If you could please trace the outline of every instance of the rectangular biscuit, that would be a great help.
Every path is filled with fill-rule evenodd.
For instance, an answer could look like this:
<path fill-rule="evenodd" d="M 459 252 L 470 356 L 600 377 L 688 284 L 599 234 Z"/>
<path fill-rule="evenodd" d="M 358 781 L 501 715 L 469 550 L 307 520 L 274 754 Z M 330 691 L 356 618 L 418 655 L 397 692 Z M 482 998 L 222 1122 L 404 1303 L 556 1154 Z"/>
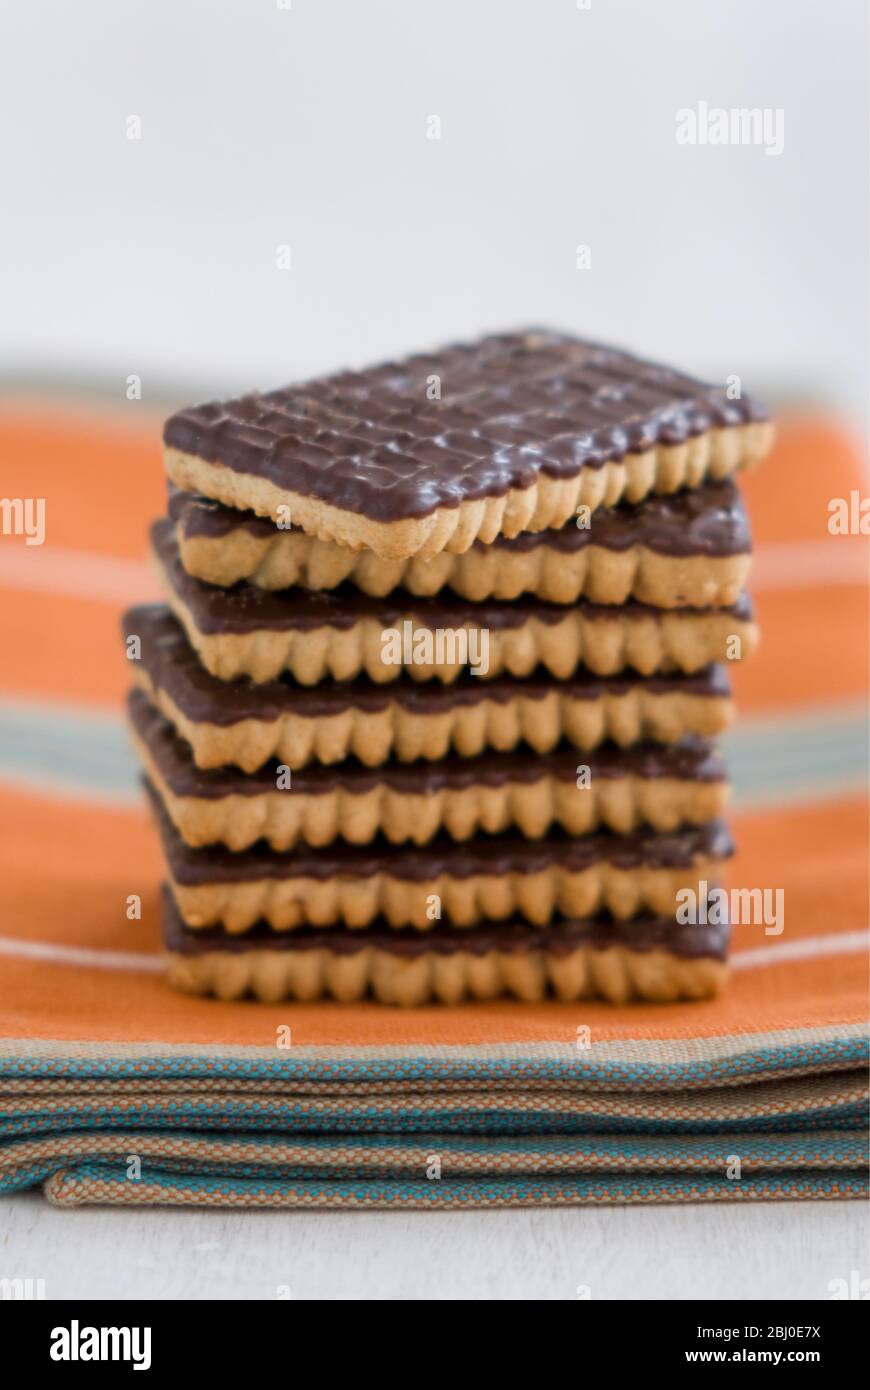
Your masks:
<path fill-rule="evenodd" d="M 251 773 L 273 759 L 295 771 L 313 762 L 330 765 L 354 756 L 369 768 L 389 761 L 437 760 L 452 752 L 471 758 L 487 749 L 510 750 L 523 743 L 543 754 L 563 741 L 587 751 L 609 740 L 626 747 L 644 740 L 674 742 L 689 734 L 710 738 L 730 725 L 733 708 L 726 672 L 718 666 L 693 675 L 594 677 L 584 672 L 564 682 L 548 677 L 479 679 L 469 674 L 449 685 L 416 683 L 405 676 L 385 687 L 362 681 L 303 687 L 287 679 L 256 685 L 246 681 L 222 682 L 203 669 L 182 630 L 164 604 L 134 606 L 124 615 L 123 632 L 134 679 L 190 746 L 197 766 L 206 769 L 231 764 Z"/>
<path fill-rule="evenodd" d="M 183 992 L 229 1000 L 250 996 L 271 1004 L 287 998 L 308 1001 L 328 997 L 347 1004 L 370 995 L 383 1005 L 416 1006 L 432 1001 L 454 1006 L 467 999 L 488 1000 L 505 995 L 533 1003 L 551 994 L 563 1002 L 598 996 L 618 1005 L 634 1000 L 670 1002 L 711 997 L 725 987 L 728 925 L 679 926 L 673 920 L 646 917 L 617 923 L 606 917 L 555 921 L 543 930 L 520 921 L 481 924 L 460 934 L 438 925 L 426 934 L 376 923 L 360 931 L 303 928 L 283 936 L 260 922 L 241 938 L 218 929 L 192 930 L 186 927 L 168 889 L 163 890 L 163 927 L 169 984 Z"/>
<path fill-rule="evenodd" d="M 762 457 L 771 444 L 772 428 L 764 409 L 745 394 L 734 400 L 725 391 L 621 351 L 542 329 L 490 336 L 359 372 L 344 372 L 300 385 L 184 409 L 168 419 L 164 430 L 165 464 L 169 479 L 179 487 L 263 516 L 281 515 L 310 535 L 392 560 L 465 552 L 475 542 L 563 525 L 582 506 L 592 509 L 722 478 Z"/>
<path fill-rule="evenodd" d="M 333 589 L 346 582 L 379 599 L 399 588 L 422 599 L 447 589 L 475 603 L 491 598 L 511 600 L 529 594 L 550 603 L 574 603 L 582 597 L 594 603 L 625 603 L 629 598 L 658 607 L 726 607 L 736 602 L 748 576 L 752 549 L 744 504 L 734 483 L 728 479 L 664 496 L 650 496 L 635 506 L 599 507 L 584 526 L 569 520 L 556 530 L 526 531 L 510 540 L 500 534 L 489 546 L 477 540 L 462 556 L 444 550 L 431 559 L 383 560 L 371 550 L 351 550 L 248 512 L 242 512 L 170 486 L 170 511 L 183 567 L 195 579 L 225 587 L 243 580 L 264 589 Z"/>
<path fill-rule="evenodd" d="M 248 512 L 242 512 L 170 486 L 169 508 L 183 566 L 192 577 L 222 587 L 244 581 L 270 591 L 296 587 L 330 591 L 346 581 L 373 597 L 384 597 L 399 588 L 416 597 L 430 597 L 445 588 L 473 603 L 492 598 L 509 602 L 525 594 L 550 602 L 570 604 L 583 597 L 595 603 L 619 604 L 631 599 L 658 607 L 726 607 L 736 602 L 748 576 L 752 546 L 745 510 L 736 485 L 728 479 L 670 495 L 653 495 L 637 504 L 597 509 L 584 526 L 572 518 L 560 528 L 522 533 L 510 540 L 500 535 L 489 545 L 477 541 L 461 556 L 445 551 L 430 559 L 384 560 L 368 549 L 356 552 Z"/>
<path fill-rule="evenodd" d="M 302 845 L 281 854 L 262 842 L 245 851 L 233 852 L 220 845 L 198 850 L 186 845 L 162 806 L 158 793 L 146 780 L 145 784 L 159 828 L 172 892 L 186 925 L 193 927 L 223 926 L 230 932 L 245 932 L 261 918 L 278 931 L 340 923 L 359 929 L 382 915 L 393 927 L 412 926 L 424 932 L 443 919 L 458 929 L 516 914 L 542 926 L 556 914 L 583 917 L 605 910 L 620 919 L 646 912 L 673 917 L 677 891 L 717 882 L 734 846 L 723 820 L 666 833 L 645 829 L 620 836 L 607 831 L 575 838 L 556 832 L 533 842 L 514 834 L 477 837 L 459 846 L 442 835 L 425 846 L 395 846 L 381 840 L 365 846 L 339 844 L 317 849 Z"/>
<path fill-rule="evenodd" d="M 471 666 L 480 680 L 502 675 L 527 676 L 540 666 L 558 678 L 570 677 L 580 666 L 604 677 L 630 668 L 645 675 L 676 670 L 692 673 L 729 658 L 736 639 L 741 659 L 751 654 L 758 639 L 747 595 L 728 608 L 663 610 L 632 601 L 616 606 L 595 605 L 583 600 L 569 607 L 526 597 L 509 603 L 490 600 L 475 604 L 451 597 L 414 598 L 400 591 L 380 600 L 353 589 L 317 592 L 298 589 L 275 593 L 247 585 L 226 589 L 208 585 L 188 575 L 181 564 L 171 522 L 164 518 L 152 527 L 154 552 L 171 607 L 208 672 L 225 681 L 247 676 L 259 683 L 271 681 L 288 671 L 303 686 L 331 679 L 345 682 L 364 675 L 376 683 L 393 682 L 404 672 L 416 681 L 452 681 Z"/>
<path fill-rule="evenodd" d="M 522 751 L 410 764 L 389 763 L 373 770 L 354 760 L 329 767 L 317 766 L 292 775 L 274 762 L 249 775 L 233 769 L 201 770 L 195 766 L 188 747 L 140 689 L 127 698 L 133 739 L 146 774 L 182 839 L 194 849 L 217 843 L 242 851 L 262 839 L 279 852 L 303 843 L 316 848 L 340 840 L 363 845 L 381 836 L 394 844 L 425 844 L 443 831 L 454 840 L 465 841 L 479 832 L 494 833 L 515 828 L 528 838 L 538 838 L 556 826 L 575 836 L 604 828 L 623 834 L 646 825 L 664 831 L 717 818 L 724 812 L 728 790 L 723 760 L 710 742 L 689 738 L 672 745 L 643 743 L 625 750 L 609 744 L 587 755 L 581 771 L 577 750 L 562 746 L 547 755 Z"/>

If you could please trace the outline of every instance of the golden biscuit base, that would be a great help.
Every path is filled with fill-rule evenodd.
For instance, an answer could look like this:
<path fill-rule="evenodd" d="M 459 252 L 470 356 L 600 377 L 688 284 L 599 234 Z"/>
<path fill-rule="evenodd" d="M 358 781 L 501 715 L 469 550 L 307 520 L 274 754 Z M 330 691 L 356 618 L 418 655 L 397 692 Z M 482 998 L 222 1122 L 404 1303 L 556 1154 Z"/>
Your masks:
<path fill-rule="evenodd" d="M 477 539 L 488 544 L 501 534 L 509 538 L 524 532 L 560 527 L 581 508 L 611 507 L 623 499 L 634 504 L 653 492 L 668 493 L 726 477 L 737 469 L 754 464 L 769 451 L 774 431 L 769 421 L 754 421 L 723 428 L 714 428 L 675 445 L 659 444 L 641 453 L 630 453 L 597 467 L 583 466 L 574 477 L 556 478 L 541 472 L 529 487 L 508 489 L 504 495 L 463 501 L 454 507 L 439 506 L 426 516 L 384 522 L 281 487 L 267 479 L 166 446 L 164 454 L 166 472 L 176 487 L 211 498 L 225 505 L 268 517 L 285 516 L 304 532 L 323 541 L 334 542 L 353 551 L 369 550 L 384 560 L 429 558 L 443 551 L 463 555 Z"/>
<path fill-rule="evenodd" d="M 538 1002 L 550 994 L 565 1002 L 597 997 L 618 1005 L 642 999 L 662 1003 L 710 998 L 720 993 L 727 983 L 727 964 L 712 957 L 687 958 L 659 949 L 641 951 L 619 946 L 597 947 L 581 946 L 569 952 L 492 950 L 481 955 L 459 949 L 449 954 L 428 951 L 411 958 L 368 946 L 355 953 L 310 949 L 298 952 L 261 948 L 230 954 L 216 950 L 193 956 L 171 951 L 166 955 L 168 984 L 183 993 L 212 996 L 227 1001 L 249 996 L 267 1004 L 289 999 L 309 1002 L 327 997 L 343 1003 L 353 1003 L 369 995 L 382 1004 L 411 1007 L 435 1001 L 449 1005 L 508 996 L 527 1002 Z"/>
<path fill-rule="evenodd" d="M 169 865 L 169 885 L 183 921 L 191 929 L 222 925 L 230 935 L 245 932 L 261 919 L 278 932 L 307 926 L 324 927 L 341 923 L 352 929 L 364 928 L 380 916 L 392 927 L 429 931 L 441 917 L 460 930 L 487 920 L 500 921 L 515 914 L 536 925 L 546 925 L 556 913 L 573 918 L 591 917 L 603 910 L 624 921 L 644 911 L 673 918 L 680 889 L 698 890 L 699 881 L 718 882 L 726 860 L 700 856 L 692 865 L 660 867 L 644 864 L 626 869 L 603 860 L 577 870 L 553 862 L 539 871 L 479 873 L 460 876 L 448 870 L 426 879 L 402 879 L 384 870 L 360 877 L 349 873 L 324 879 L 304 875 L 197 883 L 178 883 Z"/>
<path fill-rule="evenodd" d="M 182 710 L 165 690 L 155 685 L 140 663 L 132 663 L 136 682 L 189 745 L 197 766 L 204 769 L 232 765 L 253 773 L 272 758 L 295 771 L 313 762 L 330 765 L 355 756 L 367 767 L 379 767 L 392 758 L 402 762 L 440 759 L 452 751 L 471 758 L 488 748 L 507 752 L 524 742 L 536 752 L 549 752 L 563 739 L 581 750 L 592 750 L 608 739 L 624 747 L 646 739 L 673 743 L 689 733 L 708 738 L 722 732 L 733 721 L 734 707 L 730 696 L 651 690 L 639 682 L 627 690 L 603 693 L 590 700 L 555 688 L 541 697 L 520 694 L 508 701 L 483 698 L 472 704 L 458 704 L 435 713 L 417 711 L 393 700 L 376 710 L 350 706 L 334 715 L 308 715 L 290 710 L 273 719 L 244 719 L 228 725 L 193 719 Z"/>
<path fill-rule="evenodd" d="M 394 844 L 425 844 L 442 831 L 460 843 L 480 832 L 497 833 L 516 827 L 528 838 L 540 838 L 555 824 L 574 836 L 605 828 L 625 834 L 645 824 L 666 832 L 685 824 L 701 824 L 720 817 L 728 800 L 727 782 L 639 776 L 593 778 L 590 785 L 579 790 L 575 783 L 544 771 L 539 780 L 425 789 L 412 792 L 383 783 L 359 791 L 340 785 L 315 795 L 290 788 L 253 795 L 235 794 L 218 797 L 175 795 L 163 777 L 143 740 L 133 733 L 131 739 L 146 773 L 183 841 L 194 848 L 220 843 L 241 851 L 264 839 L 276 851 L 288 850 L 303 842 L 316 848 L 341 840 L 354 844 L 368 844 L 380 834 Z"/>
<path fill-rule="evenodd" d="M 644 675 L 678 671 L 691 674 L 711 664 L 731 659 L 735 645 L 741 659 L 752 654 L 758 642 L 756 624 L 727 609 L 661 611 L 615 608 L 612 614 L 589 616 L 580 608 L 567 608 L 564 617 L 551 623 L 532 616 L 517 627 L 482 629 L 488 632 L 488 665 L 478 667 L 480 680 L 507 673 L 518 678 L 529 675 L 540 666 L 559 679 L 570 677 L 581 665 L 601 677 L 630 669 Z M 384 660 L 384 623 L 374 617 L 362 616 L 349 628 L 332 627 L 276 629 L 260 628 L 245 632 L 204 633 L 158 563 L 170 607 L 207 671 L 226 682 L 244 677 L 263 684 L 289 672 L 300 685 L 311 686 L 330 678 L 344 682 L 364 675 L 378 685 L 394 681 L 404 673 L 417 681 L 438 680 L 448 685 L 469 668 L 468 656 L 451 629 L 440 658 L 436 647 L 432 661 L 411 660 L 391 662 Z M 408 644 L 433 630 L 410 611 L 395 631 L 409 630 Z M 478 623 L 464 622 L 465 631 L 479 633 Z"/>
<path fill-rule="evenodd" d="M 177 522 L 175 531 L 184 570 L 204 582 L 224 587 L 243 581 L 267 590 L 282 590 L 295 586 L 315 591 L 330 590 L 347 581 L 373 597 L 384 597 L 399 587 L 417 597 L 431 597 L 446 588 L 471 601 L 512 600 L 526 594 L 551 602 L 569 604 L 583 598 L 600 604 L 620 604 L 632 599 L 657 607 L 727 607 L 736 602 L 746 581 L 752 560 L 750 554 L 677 556 L 662 554 L 640 544 L 623 551 L 592 545 L 570 552 L 544 542 L 529 550 L 515 551 L 496 545 L 472 548 L 460 556 L 444 552 L 431 559 L 385 560 L 368 550 L 358 552 L 293 531 L 276 528 L 271 536 L 255 535 L 241 524 L 220 537 L 189 534 L 183 524 Z"/>

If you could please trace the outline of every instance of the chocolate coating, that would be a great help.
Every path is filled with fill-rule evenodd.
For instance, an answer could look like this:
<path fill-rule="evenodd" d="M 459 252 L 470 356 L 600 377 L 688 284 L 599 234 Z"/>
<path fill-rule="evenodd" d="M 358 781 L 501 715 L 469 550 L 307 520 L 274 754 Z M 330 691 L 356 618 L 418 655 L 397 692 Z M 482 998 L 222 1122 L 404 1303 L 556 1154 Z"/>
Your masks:
<path fill-rule="evenodd" d="M 266 590 L 242 582 L 227 588 L 213 586 L 189 575 L 181 564 L 172 522 L 166 518 L 153 523 L 151 534 L 154 551 L 174 591 L 191 614 L 199 631 L 205 634 L 240 633 L 262 630 L 313 630 L 326 627 L 345 631 L 364 618 L 374 618 L 385 628 L 395 627 L 410 616 L 429 629 L 458 629 L 465 625 L 497 631 L 519 627 L 532 619 L 551 625 L 563 622 L 570 608 L 527 596 L 511 601 L 486 600 L 475 602 L 448 595 L 420 599 L 397 589 L 386 598 L 370 596 L 345 583 L 332 591 L 314 591 L 298 588 L 281 591 Z M 627 615 L 660 617 L 666 611 L 669 620 L 681 617 L 695 619 L 710 611 L 729 614 L 738 623 L 752 620 L 752 606 L 745 591 L 732 607 L 714 610 L 684 607 L 664 610 L 631 600 L 618 605 L 598 605 L 582 599 L 572 606 L 590 620 L 603 621 Z"/>
<path fill-rule="evenodd" d="M 726 428 L 768 418 L 764 408 L 746 396 L 729 401 L 724 390 L 618 350 L 543 329 L 491 336 L 357 372 L 345 372 L 280 389 L 186 408 L 169 418 L 163 431 L 166 446 L 382 522 L 427 516 L 438 507 L 455 507 L 467 500 L 503 496 L 509 489 L 531 487 L 541 473 L 560 480 L 657 445 L 678 445 L 713 428 Z M 431 377 L 440 380 L 440 400 L 429 400 Z"/>
<path fill-rule="evenodd" d="M 476 540 L 471 549 L 526 553 L 544 545 L 561 553 L 575 553 L 590 545 L 619 552 L 636 545 L 669 557 L 719 557 L 751 553 L 751 541 L 747 515 L 738 489 L 731 479 L 668 495 L 652 495 L 635 505 L 623 504 L 613 508 L 600 508 L 592 513 L 589 527 L 578 527 L 573 520 L 560 528 L 521 533 L 513 539 L 500 535 L 488 545 Z M 186 493 L 169 484 L 168 513 L 189 538 L 221 539 L 239 528 L 265 541 L 279 534 L 272 520 L 224 506 L 210 499 Z"/>
<path fill-rule="evenodd" d="M 635 951 L 662 949 L 684 958 L 711 957 L 725 961 L 731 929 L 727 924 L 682 924 L 668 918 L 642 917 L 617 923 L 605 915 L 587 919 L 556 919 L 544 929 L 519 921 L 492 922 L 459 931 L 438 922 L 425 932 L 377 923 L 364 929 L 302 927 L 289 932 L 276 932 L 262 921 L 243 934 L 229 934 L 220 928 L 190 929 L 185 926 L 169 889 L 165 886 L 162 893 L 163 935 L 166 950 L 192 956 L 218 950 L 233 954 L 258 949 L 289 951 L 325 948 L 338 953 L 352 954 L 369 946 L 409 958 L 431 950 L 446 955 L 460 950 L 482 955 L 492 950 L 519 952 L 547 950 L 561 955 L 583 945 L 602 950 L 619 944 Z"/>
<path fill-rule="evenodd" d="M 403 676 L 386 686 L 363 680 L 324 683 L 311 687 L 300 686 L 288 678 L 260 684 L 245 680 L 225 682 L 209 674 L 201 665 L 178 622 L 164 604 L 147 604 L 128 609 L 121 624 L 125 640 L 135 636 L 141 640 L 141 662 L 149 677 L 191 720 L 225 726 L 250 718 L 269 722 L 290 711 L 305 717 L 329 716 L 351 707 L 376 712 L 394 704 L 414 713 L 431 714 L 489 699 L 505 704 L 519 696 L 539 700 L 558 692 L 576 699 L 596 699 L 603 695 L 628 692 L 639 687 L 659 693 L 677 692 L 692 696 L 730 698 L 730 687 L 725 669 L 715 665 L 693 675 L 643 676 L 631 674 L 598 678 L 582 671 L 566 681 L 549 676 L 520 678 L 498 677 L 483 681 L 468 673 L 449 685 L 416 682 Z"/>
<path fill-rule="evenodd" d="M 646 779 L 667 778 L 705 782 L 725 781 L 725 765 L 713 742 L 688 736 L 679 743 L 667 745 L 645 742 L 623 749 L 609 744 L 582 755 L 571 746 L 542 755 L 527 751 L 483 754 L 471 759 L 452 756 L 436 762 L 390 763 L 373 770 L 353 759 L 341 764 L 311 767 L 292 773 L 292 785 L 285 794 L 322 795 L 342 786 L 360 795 L 381 783 L 408 794 L 424 794 L 445 788 L 458 789 L 479 785 L 498 788 L 509 782 L 532 784 L 547 776 L 574 783 L 579 764 L 590 767 L 592 780 L 635 775 Z M 140 689 L 128 695 L 128 711 L 131 722 L 167 786 L 176 796 L 215 799 L 232 795 L 255 796 L 276 791 L 278 763 L 272 762 L 250 775 L 230 767 L 211 770 L 197 769 L 188 747 Z"/>
<path fill-rule="evenodd" d="M 160 831 L 165 856 L 175 882 L 185 885 L 306 877 L 323 880 L 339 876 L 370 877 L 382 871 L 402 881 L 424 882 L 446 872 L 459 879 L 478 874 L 535 873 L 557 864 L 576 872 L 604 861 L 620 868 L 689 868 L 700 860 L 729 858 L 735 849 L 724 820 L 665 833 L 644 829 L 625 834 L 604 831 L 575 838 L 555 830 L 540 840 L 530 841 L 515 833 L 476 837 L 459 846 L 443 833 L 425 846 L 392 845 L 381 839 L 363 847 L 338 842 L 318 850 L 303 845 L 286 852 L 275 851 L 264 841 L 245 851 L 232 851 L 217 844 L 201 850 L 187 846 L 165 812 L 157 792 L 145 778 L 145 785 Z"/>

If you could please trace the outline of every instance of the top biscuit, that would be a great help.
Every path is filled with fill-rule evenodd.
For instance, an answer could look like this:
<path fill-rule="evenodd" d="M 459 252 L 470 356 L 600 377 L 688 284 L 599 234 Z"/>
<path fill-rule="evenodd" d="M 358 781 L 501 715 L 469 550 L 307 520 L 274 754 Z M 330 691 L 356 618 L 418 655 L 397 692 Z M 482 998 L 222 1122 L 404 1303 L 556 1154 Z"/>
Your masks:
<path fill-rule="evenodd" d="M 164 431 L 166 469 L 176 486 L 296 527 L 313 536 L 390 559 L 464 552 L 474 543 L 562 525 L 577 512 L 720 478 L 764 456 L 773 434 L 765 409 L 745 395 L 733 400 L 726 391 L 617 350 L 545 330 L 491 336 L 359 372 L 341 373 L 296 386 L 188 408 L 169 418 Z"/>

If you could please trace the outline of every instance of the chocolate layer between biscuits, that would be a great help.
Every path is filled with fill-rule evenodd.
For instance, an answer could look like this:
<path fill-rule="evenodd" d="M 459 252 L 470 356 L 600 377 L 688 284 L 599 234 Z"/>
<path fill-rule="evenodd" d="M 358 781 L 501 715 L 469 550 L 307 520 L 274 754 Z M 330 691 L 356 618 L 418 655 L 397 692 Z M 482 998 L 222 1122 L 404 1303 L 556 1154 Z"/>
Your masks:
<path fill-rule="evenodd" d="M 652 496 L 638 506 L 601 507 L 587 517 L 576 515 L 558 529 L 522 532 L 512 540 L 499 533 L 487 546 L 478 539 L 462 554 L 445 551 L 430 558 L 383 559 L 370 548 L 354 549 L 283 524 L 170 488 L 170 509 L 182 564 L 191 576 L 223 588 L 244 581 L 272 592 L 297 587 L 328 592 L 345 583 L 379 599 L 398 590 L 426 598 L 447 590 L 475 604 L 489 599 L 513 601 L 525 594 L 543 601 L 572 605 L 581 599 L 610 606 L 634 600 L 664 609 L 722 607 L 735 603 L 745 585 L 752 555 L 744 510 L 732 482 L 662 496 Z"/>
<path fill-rule="evenodd" d="M 372 770 L 354 759 L 329 766 L 313 766 L 293 773 L 291 794 L 324 795 L 339 787 L 361 794 L 382 783 L 406 793 L 424 794 L 446 788 L 465 788 L 477 784 L 498 788 L 510 782 L 531 784 L 547 776 L 575 784 L 578 766 L 578 751 L 571 747 L 563 747 L 541 755 L 526 749 L 517 752 L 487 753 L 470 760 L 454 756 L 435 762 L 389 763 Z M 275 760 L 249 775 L 232 768 L 204 770 L 197 767 L 186 744 L 140 689 L 128 696 L 128 711 L 131 722 L 164 780 L 175 796 L 214 799 L 232 796 L 254 797 L 276 790 L 280 766 Z M 634 776 L 649 780 L 672 779 L 683 781 L 724 782 L 726 773 L 723 759 L 711 741 L 688 736 L 676 744 L 658 744 L 648 741 L 624 749 L 606 743 L 583 758 L 592 782 Z"/>
<path fill-rule="evenodd" d="M 168 887 L 162 889 L 163 937 L 166 950 L 192 956 L 218 951 L 237 954 L 261 948 L 285 951 L 324 949 L 347 955 L 372 947 L 411 958 L 430 950 L 447 956 L 460 950 L 481 956 L 493 950 L 522 953 L 545 949 L 562 955 L 583 945 L 602 950 L 621 945 L 633 951 L 663 950 L 686 959 L 709 957 L 726 960 L 730 934 L 729 924 L 682 924 L 673 919 L 645 916 L 618 922 L 604 914 L 585 920 L 556 919 L 543 929 L 523 921 L 491 922 L 465 930 L 460 936 L 448 926 L 436 924 L 426 933 L 381 923 L 351 932 L 341 928 L 302 927 L 292 933 L 277 932 L 261 921 L 242 936 L 216 928 L 191 929 L 186 927 Z"/>
<path fill-rule="evenodd" d="M 447 686 L 400 679 L 384 688 L 364 679 L 327 683 L 314 687 L 300 686 L 288 678 L 263 683 L 241 680 L 232 683 L 218 680 L 202 668 L 182 629 L 165 604 L 140 604 L 126 611 L 122 622 L 125 641 L 138 638 L 141 644 L 141 663 L 154 685 L 165 691 L 191 720 L 225 726 L 248 720 L 271 721 L 290 711 L 313 717 L 327 717 L 349 709 L 381 712 L 394 703 L 421 715 L 434 715 L 484 701 L 509 702 L 519 697 L 540 701 L 557 691 L 578 700 L 593 701 L 609 695 L 628 693 L 639 688 L 652 694 L 677 694 L 704 699 L 730 700 L 730 685 L 725 668 L 717 664 L 691 675 L 671 674 L 640 677 L 632 674 L 598 678 L 584 671 L 565 681 L 536 676 L 523 678 L 501 677 L 484 681 L 468 674 Z"/>
<path fill-rule="evenodd" d="M 671 495 L 653 495 L 634 505 L 627 504 L 595 510 L 588 526 L 578 526 L 574 521 L 538 532 L 525 532 L 511 538 L 499 534 L 488 546 L 477 540 L 470 549 L 484 553 L 493 547 L 508 554 L 526 552 L 544 545 L 568 555 L 592 545 L 619 552 L 638 545 L 668 557 L 721 557 L 751 553 L 751 539 L 747 515 L 738 489 L 732 480 L 727 479 Z M 240 528 L 260 539 L 272 539 L 279 529 L 274 521 L 222 505 L 210 499 L 185 492 L 169 484 L 168 516 L 189 536 L 220 540 Z M 279 530 L 298 535 L 298 528 L 291 526 Z"/>
<path fill-rule="evenodd" d="M 276 852 L 262 842 L 246 851 L 234 852 L 219 845 L 195 850 L 185 844 L 168 817 L 154 788 L 143 778 L 160 832 L 165 856 L 174 882 L 188 886 L 294 878 L 306 878 L 321 881 L 343 877 L 368 878 L 383 873 L 405 882 L 426 882 L 444 873 L 460 879 L 476 875 L 533 874 L 554 865 L 575 872 L 603 862 L 621 869 L 648 868 L 690 868 L 699 861 L 728 859 L 735 848 L 725 821 L 717 820 L 700 827 L 687 827 L 668 834 L 643 829 L 623 836 L 607 832 L 575 838 L 555 832 L 536 842 L 513 834 L 478 837 L 459 848 L 445 835 L 424 846 L 395 846 L 382 841 L 364 847 L 342 844 L 315 850 L 303 845 L 288 853 Z"/>
<path fill-rule="evenodd" d="M 292 629 L 308 632 L 324 628 L 347 631 L 362 619 L 373 618 L 385 629 L 394 628 L 410 617 L 429 630 L 455 630 L 467 626 L 497 631 L 517 628 L 533 620 L 550 626 L 565 622 L 566 606 L 526 597 L 510 602 L 491 600 L 475 603 L 452 596 L 420 598 L 399 591 L 386 598 L 372 597 L 344 584 L 333 591 L 292 590 L 275 592 L 244 584 L 222 589 L 189 576 L 181 564 L 171 521 L 165 518 L 153 523 L 151 534 L 154 551 L 174 593 L 192 617 L 198 631 L 204 635 L 247 634 L 258 631 L 284 631 Z M 633 600 L 614 607 L 581 600 L 573 608 L 590 621 L 603 622 L 626 617 L 662 617 L 662 610 Z M 736 624 L 752 622 L 752 605 L 745 591 L 737 602 L 725 609 L 676 608 L 667 611 L 668 621 L 681 618 L 694 622 L 707 613 L 726 616 Z"/>

